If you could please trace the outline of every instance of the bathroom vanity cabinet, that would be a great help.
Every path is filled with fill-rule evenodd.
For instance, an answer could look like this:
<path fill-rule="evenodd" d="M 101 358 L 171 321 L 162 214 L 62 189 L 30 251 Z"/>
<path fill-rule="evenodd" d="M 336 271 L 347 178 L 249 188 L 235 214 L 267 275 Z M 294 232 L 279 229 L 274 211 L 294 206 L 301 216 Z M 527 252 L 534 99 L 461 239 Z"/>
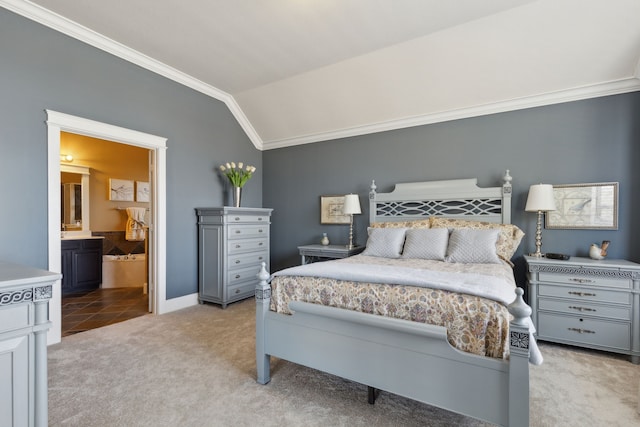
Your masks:
<path fill-rule="evenodd" d="M 47 345 L 46 338 L 47 331 L 50 327 L 48 303 L 52 296 L 54 283 L 61 278 L 61 274 L 0 261 L 0 426 L 22 427 L 27 426 L 46 427 L 48 423 Z"/>
<path fill-rule="evenodd" d="M 195 208 L 198 221 L 198 265 L 199 303 L 210 302 L 220 304 L 224 308 L 230 303 L 253 296 L 258 282 L 257 276 L 263 261 L 269 269 L 269 246 L 270 216 L 273 209 L 220 207 L 218 208 Z"/>
<path fill-rule="evenodd" d="M 62 253 L 62 295 L 78 292 L 90 291 L 98 288 L 102 281 L 102 239 L 93 238 L 95 239 L 68 239 L 62 240 L 61 255 Z"/>

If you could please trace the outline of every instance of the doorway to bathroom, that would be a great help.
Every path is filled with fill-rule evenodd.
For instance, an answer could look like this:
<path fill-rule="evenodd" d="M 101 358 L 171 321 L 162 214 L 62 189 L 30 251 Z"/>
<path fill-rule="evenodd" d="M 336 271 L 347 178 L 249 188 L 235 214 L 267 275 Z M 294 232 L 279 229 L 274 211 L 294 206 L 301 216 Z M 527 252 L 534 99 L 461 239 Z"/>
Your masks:
<path fill-rule="evenodd" d="M 149 313 L 153 309 L 148 299 L 147 228 L 151 222 L 150 149 L 61 131 L 60 142 L 61 160 L 61 194 L 62 294 L 62 337 L 120 322 Z"/>
<path fill-rule="evenodd" d="M 148 294 L 148 311 L 158 314 L 165 312 L 166 278 L 165 260 L 166 256 L 166 224 L 165 220 L 166 204 L 166 139 L 148 134 L 53 111 L 47 109 L 48 145 L 48 211 L 49 223 L 48 227 L 49 269 L 60 273 L 62 252 L 61 247 L 62 238 L 60 226 L 62 220 L 61 205 L 61 154 L 69 154 L 61 152 L 61 134 L 66 133 L 100 139 L 122 146 L 131 146 L 143 149 L 148 157 L 148 180 L 140 182 L 149 184 L 141 187 L 148 190 L 149 199 L 148 206 L 149 223 L 147 228 L 146 251 L 148 266 L 147 288 Z M 47 336 L 48 344 L 60 342 L 62 334 L 62 294 L 60 286 L 54 286 L 53 293 L 50 303 L 50 318 L 53 324 Z M 125 212 L 115 206 L 111 213 L 122 216 Z M 80 231 L 91 235 L 92 230 L 88 227 Z M 102 196 L 105 200 L 109 187 L 105 187 Z"/>

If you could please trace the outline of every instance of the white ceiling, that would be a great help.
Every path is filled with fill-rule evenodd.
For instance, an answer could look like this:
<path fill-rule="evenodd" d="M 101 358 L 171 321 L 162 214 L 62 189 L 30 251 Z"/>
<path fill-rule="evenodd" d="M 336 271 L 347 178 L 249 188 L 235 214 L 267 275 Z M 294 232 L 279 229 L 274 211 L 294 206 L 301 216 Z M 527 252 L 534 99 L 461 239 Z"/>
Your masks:
<path fill-rule="evenodd" d="M 266 149 L 311 142 L 590 97 L 640 90 L 638 63 L 640 56 L 640 1 L 634 0 L 368 0 L 33 0 L 0 0 L 2 6 L 225 101 L 258 149 Z"/>

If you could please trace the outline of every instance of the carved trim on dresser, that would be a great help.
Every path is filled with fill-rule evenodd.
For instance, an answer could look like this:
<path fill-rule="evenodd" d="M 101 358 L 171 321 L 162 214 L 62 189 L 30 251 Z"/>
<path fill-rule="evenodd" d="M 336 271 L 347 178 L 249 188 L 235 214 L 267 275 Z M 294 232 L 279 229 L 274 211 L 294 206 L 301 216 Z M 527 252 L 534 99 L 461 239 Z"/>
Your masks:
<path fill-rule="evenodd" d="M 602 277 L 617 278 L 632 279 L 636 280 L 640 279 L 640 272 L 612 270 L 593 268 L 589 268 L 569 266 L 545 265 L 529 265 L 529 271 L 534 273 L 537 272 L 544 272 L 566 274 L 571 274 L 595 276 Z"/>
<path fill-rule="evenodd" d="M 28 301 L 38 301 L 47 300 L 52 297 L 52 285 L 48 285 L 31 288 L 21 289 L 13 291 L 3 292 L 0 293 L 0 306 L 16 304 Z"/>

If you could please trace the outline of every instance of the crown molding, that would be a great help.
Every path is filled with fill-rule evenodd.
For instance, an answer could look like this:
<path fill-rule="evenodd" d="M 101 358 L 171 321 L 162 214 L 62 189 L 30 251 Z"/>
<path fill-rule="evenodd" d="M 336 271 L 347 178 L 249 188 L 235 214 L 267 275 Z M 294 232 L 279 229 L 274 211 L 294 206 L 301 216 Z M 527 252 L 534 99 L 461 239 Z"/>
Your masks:
<path fill-rule="evenodd" d="M 229 94 L 190 76 L 180 71 L 81 25 L 45 8 L 25 0 L 0 0 L 0 6 L 15 13 L 118 57 L 218 100 L 224 103 L 229 109 L 256 148 L 262 150 L 263 142 L 233 97 Z"/>
<path fill-rule="evenodd" d="M 267 150 L 356 136 L 454 120 L 580 100 L 611 95 L 640 91 L 640 59 L 636 66 L 633 77 L 576 88 L 534 95 L 515 99 L 410 117 L 295 137 L 263 141 L 233 96 L 182 72 L 40 6 L 25 0 L 0 0 L 0 6 L 11 11 L 146 69 L 220 101 L 225 104 L 255 147 L 259 150 Z"/>
<path fill-rule="evenodd" d="M 637 77 L 632 77 L 615 81 L 602 83 L 576 88 L 552 92 L 481 105 L 433 113 L 377 123 L 291 138 L 267 141 L 263 141 L 263 149 L 267 150 L 356 136 L 436 123 L 518 110 L 606 96 L 632 92 L 640 91 L 640 61 L 636 73 Z"/>

